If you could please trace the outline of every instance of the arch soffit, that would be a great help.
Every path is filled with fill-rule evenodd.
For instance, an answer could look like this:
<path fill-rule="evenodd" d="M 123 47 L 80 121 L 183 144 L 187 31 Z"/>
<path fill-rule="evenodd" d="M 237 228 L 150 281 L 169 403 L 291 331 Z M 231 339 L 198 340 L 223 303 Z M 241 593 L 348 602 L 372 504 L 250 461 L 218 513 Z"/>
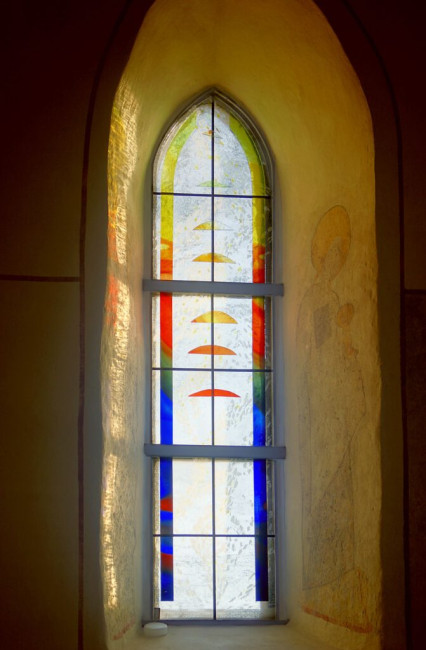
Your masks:
<path fill-rule="evenodd" d="M 375 166 L 377 203 L 376 218 L 376 229 L 378 241 L 379 281 L 379 312 L 389 308 L 389 299 L 380 292 L 381 281 L 385 284 L 391 279 L 398 285 L 400 279 L 398 258 L 399 245 L 396 241 L 391 244 L 392 252 L 384 251 L 381 242 L 381 235 L 389 231 L 390 222 L 397 233 L 400 217 L 400 185 L 397 180 L 401 173 L 398 145 L 399 138 L 397 109 L 386 73 L 378 56 L 356 18 L 340 0 L 319 0 L 317 4 L 327 17 L 348 54 L 362 84 L 371 113 L 375 138 L 376 152 Z M 119 19 L 100 62 L 92 91 L 86 127 L 86 142 L 88 154 L 86 161 L 87 193 L 83 210 L 94 203 L 91 199 L 91 188 L 95 187 L 107 195 L 107 183 L 103 159 L 98 153 L 106 150 L 109 131 L 109 118 L 116 88 L 131 51 L 137 32 L 137 26 L 141 24 L 152 2 L 141 2 L 128 5 Z M 96 216 L 97 227 L 90 226 L 96 218 L 88 211 L 88 225 L 86 238 L 89 270 L 92 264 L 91 251 L 96 250 L 99 260 L 99 241 L 93 247 L 94 232 L 99 233 L 99 218 L 106 230 L 106 214 Z M 384 361 L 385 365 L 395 368 L 400 363 L 395 358 L 395 352 L 390 352 L 391 344 L 381 342 L 381 357 L 385 358 L 388 351 L 388 361 Z M 399 382 L 390 389 L 394 392 L 399 390 Z M 389 340 L 398 340 L 391 332 Z M 389 192 L 390 187 L 395 188 L 393 192 Z"/>

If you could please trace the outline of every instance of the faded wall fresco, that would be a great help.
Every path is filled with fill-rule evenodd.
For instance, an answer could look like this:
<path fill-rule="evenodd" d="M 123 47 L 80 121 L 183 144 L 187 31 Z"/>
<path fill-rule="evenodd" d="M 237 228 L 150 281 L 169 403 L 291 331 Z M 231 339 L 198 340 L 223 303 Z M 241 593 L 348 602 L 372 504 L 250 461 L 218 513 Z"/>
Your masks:
<path fill-rule="evenodd" d="M 355 546 L 353 465 L 358 459 L 354 457 L 352 442 L 362 424 L 366 409 L 363 378 L 357 358 L 358 352 L 352 344 L 351 324 L 355 307 L 349 302 L 343 303 L 332 285 L 346 263 L 351 243 L 350 217 L 343 206 L 334 206 L 322 216 L 312 237 L 311 258 L 316 274 L 300 305 L 297 329 L 297 346 L 300 363 L 298 383 L 299 431 L 302 489 L 302 502 L 303 608 L 306 612 L 357 631 L 370 631 L 371 627 L 366 614 L 366 602 L 367 578 L 355 564 Z"/>

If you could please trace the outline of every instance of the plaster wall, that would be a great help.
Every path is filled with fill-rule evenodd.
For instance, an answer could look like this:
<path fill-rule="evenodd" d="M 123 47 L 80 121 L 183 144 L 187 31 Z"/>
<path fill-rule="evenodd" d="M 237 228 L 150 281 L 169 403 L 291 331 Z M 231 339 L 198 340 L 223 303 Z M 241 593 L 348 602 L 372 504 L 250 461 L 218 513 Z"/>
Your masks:
<path fill-rule="evenodd" d="M 338 41 L 319 9 L 307 1 L 249 3 L 216 1 L 205 5 L 189 0 L 179 3 L 162 0 L 154 4 L 142 25 L 115 98 L 111 130 L 109 168 L 109 272 L 103 352 L 105 445 L 104 506 L 109 511 L 103 527 L 105 604 L 109 639 L 119 639 L 139 618 L 150 587 L 148 577 L 143 575 L 136 550 L 143 541 L 143 524 L 137 514 L 141 507 L 145 517 L 150 506 L 136 498 L 146 490 L 146 466 L 142 472 L 129 459 L 141 456 L 142 431 L 149 431 L 149 391 L 142 370 L 149 365 L 148 320 L 138 315 L 149 312 L 149 300 L 139 302 L 139 277 L 149 275 L 150 257 L 134 244 L 138 241 L 150 248 L 150 184 L 153 153 L 170 121 L 190 99 L 210 87 L 222 89 L 249 111 L 267 137 L 275 164 L 276 280 L 285 282 L 286 296 L 277 311 L 285 359 L 278 362 L 276 400 L 283 400 L 285 417 L 277 426 L 284 429 L 288 455 L 285 483 L 286 541 L 281 540 L 283 599 L 282 613 L 324 641 L 348 648 L 378 647 L 381 622 L 380 514 L 381 510 L 379 418 L 381 397 L 377 333 L 377 260 L 375 234 L 374 147 L 371 118 L 360 84 Z M 122 479 L 111 480 L 111 458 L 117 468 L 122 462 Z M 138 411 L 128 394 L 146 396 Z M 117 366 L 122 374 L 117 384 Z M 140 522 L 132 532 L 132 521 Z"/>

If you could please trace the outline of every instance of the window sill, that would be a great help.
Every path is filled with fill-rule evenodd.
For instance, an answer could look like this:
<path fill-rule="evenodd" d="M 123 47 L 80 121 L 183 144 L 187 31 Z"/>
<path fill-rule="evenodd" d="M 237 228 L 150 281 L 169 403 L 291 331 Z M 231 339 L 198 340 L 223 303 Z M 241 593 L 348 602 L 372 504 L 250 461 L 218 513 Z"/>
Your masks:
<path fill-rule="evenodd" d="M 217 626 L 213 627 L 192 625 L 188 626 L 178 626 L 168 625 L 168 635 L 163 637 L 153 638 L 144 637 L 142 632 L 137 638 L 127 641 L 125 645 L 127 650 L 200 650 L 201 646 L 203 650 L 232 650 L 236 649 L 253 650 L 301 650 L 332 650 L 330 646 L 302 635 L 290 625 L 262 626 Z M 118 643 L 113 647 L 119 647 Z"/>

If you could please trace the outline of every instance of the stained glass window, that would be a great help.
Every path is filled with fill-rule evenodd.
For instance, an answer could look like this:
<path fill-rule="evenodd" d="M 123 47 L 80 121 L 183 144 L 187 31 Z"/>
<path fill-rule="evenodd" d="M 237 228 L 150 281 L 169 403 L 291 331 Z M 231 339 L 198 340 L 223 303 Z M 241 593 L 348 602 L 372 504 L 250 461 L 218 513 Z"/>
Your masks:
<path fill-rule="evenodd" d="M 152 307 L 152 446 L 159 451 L 153 454 L 154 611 L 160 619 L 275 619 L 275 584 L 273 482 L 273 462 L 264 450 L 273 446 L 271 324 L 272 299 L 271 282 L 271 193 L 268 166 L 263 146 L 252 125 L 224 97 L 212 94 L 188 110 L 169 130 L 159 148 L 154 165 L 153 192 L 153 260 Z"/>

